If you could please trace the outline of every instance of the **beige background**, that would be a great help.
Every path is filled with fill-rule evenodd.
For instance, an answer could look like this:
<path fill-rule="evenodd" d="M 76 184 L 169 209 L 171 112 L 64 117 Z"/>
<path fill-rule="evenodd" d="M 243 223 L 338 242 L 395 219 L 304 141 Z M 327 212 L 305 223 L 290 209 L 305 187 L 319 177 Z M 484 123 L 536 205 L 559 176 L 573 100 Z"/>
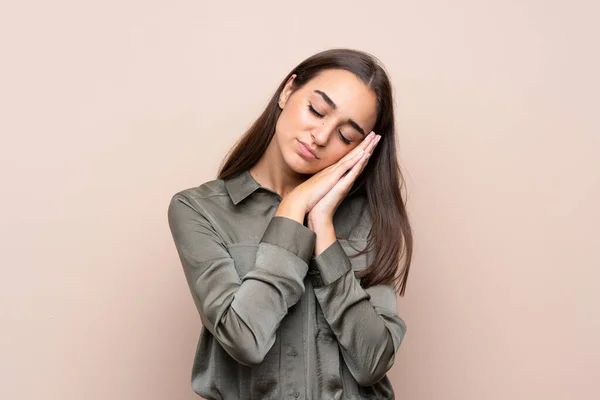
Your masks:
<path fill-rule="evenodd" d="M 415 229 L 416 249 L 407 295 L 399 301 L 399 311 L 409 328 L 391 375 L 399 400 L 600 399 L 600 311 L 600 233 L 600 160 L 598 18 L 600 8 L 595 1 L 379 1 L 237 2 L 108 0 L 96 1 L 13 2 L 0 6 L 1 264 L 0 398 L 62 400 L 192 400 L 189 375 L 200 325 L 167 227 L 166 212 L 171 194 L 213 178 L 227 149 L 254 119 L 285 74 L 303 58 L 329 47 L 346 46 L 368 50 L 381 58 L 388 68 L 396 89 L 402 161 L 410 190 L 409 209 Z"/>

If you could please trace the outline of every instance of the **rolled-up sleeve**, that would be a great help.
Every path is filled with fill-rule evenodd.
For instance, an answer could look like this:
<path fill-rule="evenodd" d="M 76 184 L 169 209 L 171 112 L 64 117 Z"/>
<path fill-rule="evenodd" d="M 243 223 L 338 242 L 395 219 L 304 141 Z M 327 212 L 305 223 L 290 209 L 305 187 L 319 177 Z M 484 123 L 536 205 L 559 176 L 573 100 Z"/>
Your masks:
<path fill-rule="evenodd" d="M 297 302 L 304 292 L 304 279 L 313 250 L 316 236 L 314 232 L 294 220 L 279 216 L 271 219 L 258 246 L 254 267 L 241 280 L 225 244 L 195 201 L 179 193 L 172 197 L 168 210 L 168 219 L 171 232 L 195 303 L 203 324 L 229 354 L 241 364 L 252 365 L 260 363 L 275 341 L 275 333 L 288 308 Z"/>
<path fill-rule="evenodd" d="M 371 385 L 383 378 L 394 362 L 396 353 L 406 333 L 406 324 L 396 313 L 396 295 L 393 285 L 382 284 L 363 289 L 354 274 L 351 262 L 340 243 L 337 239 L 334 243 L 313 259 L 316 269 L 311 275 L 316 296 L 324 315 L 339 343 L 342 355 L 351 373 L 359 384 L 365 386 Z"/>

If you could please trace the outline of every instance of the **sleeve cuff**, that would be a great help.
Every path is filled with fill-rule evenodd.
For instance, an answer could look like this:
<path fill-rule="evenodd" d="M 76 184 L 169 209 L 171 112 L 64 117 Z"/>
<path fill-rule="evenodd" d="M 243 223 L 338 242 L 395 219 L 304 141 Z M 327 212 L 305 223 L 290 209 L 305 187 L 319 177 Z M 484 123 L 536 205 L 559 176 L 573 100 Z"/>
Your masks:
<path fill-rule="evenodd" d="M 313 254 L 314 250 L 316 235 L 312 230 L 292 219 L 280 216 L 277 216 L 272 218 L 260 242 L 266 242 L 284 248 L 293 253 L 303 260 L 308 264 Z"/>
<path fill-rule="evenodd" d="M 308 273 L 312 278 L 313 287 L 318 287 L 328 285 L 334 282 L 352 270 L 352 264 L 340 243 L 339 240 L 337 240 L 320 254 L 312 259 L 316 269 L 309 269 Z"/>

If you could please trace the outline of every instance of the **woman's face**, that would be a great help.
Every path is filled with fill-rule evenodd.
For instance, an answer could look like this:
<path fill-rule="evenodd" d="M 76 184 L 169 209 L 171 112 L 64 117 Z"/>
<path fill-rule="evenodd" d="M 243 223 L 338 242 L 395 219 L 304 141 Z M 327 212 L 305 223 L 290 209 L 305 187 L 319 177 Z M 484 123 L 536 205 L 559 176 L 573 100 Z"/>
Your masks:
<path fill-rule="evenodd" d="M 289 80 L 281 94 L 279 104 L 282 111 L 276 125 L 275 139 L 286 163 L 294 171 L 301 174 L 313 174 L 335 163 L 351 150 L 363 141 L 373 128 L 376 122 L 377 114 L 376 108 L 377 100 L 375 94 L 362 81 L 349 71 L 336 69 L 323 71 L 299 89 L 293 91 L 293 75 Z"/>

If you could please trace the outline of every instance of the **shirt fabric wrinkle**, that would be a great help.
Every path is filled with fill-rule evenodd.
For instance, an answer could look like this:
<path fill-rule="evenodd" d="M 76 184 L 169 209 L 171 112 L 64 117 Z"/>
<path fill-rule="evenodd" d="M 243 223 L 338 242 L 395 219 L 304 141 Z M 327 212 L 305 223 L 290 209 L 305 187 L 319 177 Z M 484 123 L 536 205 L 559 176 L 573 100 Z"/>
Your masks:
<path fill-rule="evenodd" d="M 169 205 L 168 222 L 194 302 L 203 322 L 192 369 L 191 383 L 194 392 L 207 399 L 394 399 L 394 393 L 387 374 L 406 332 L 405 322 L 396 314 L 396 293 L 392 285 L 378 285 L 364 289 L 354 272 L 367 267 L 367 256 L 350 257 L 358 252 L 355 242 L 366 245 L 371 227 L 365 198 L 357 195 L 344 199 L 333 219 L 337 240 L 317 256 L 313 256 L 316 234 L 303 224 L 288 218 L 274 215 L 281 198 L 278 194 L 260 185 L 247 170 L 227 180 L 216 179 L 174 194 Z"/>

